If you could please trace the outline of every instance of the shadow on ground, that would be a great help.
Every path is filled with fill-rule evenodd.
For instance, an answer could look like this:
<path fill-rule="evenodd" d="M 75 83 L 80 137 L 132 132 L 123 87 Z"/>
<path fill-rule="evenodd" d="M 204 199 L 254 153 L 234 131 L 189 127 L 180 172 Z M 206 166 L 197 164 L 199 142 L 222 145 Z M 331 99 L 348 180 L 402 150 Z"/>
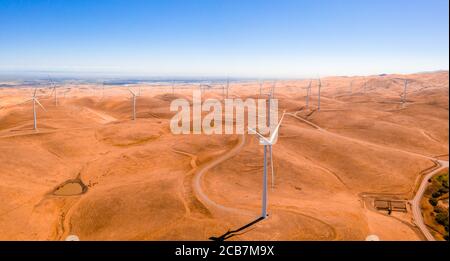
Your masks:
<path fill-rule="evenodd" d="M 238 233 L 250 227 L 263 220 L 264 218 L 265 217 L 260 217 L 243 226 L 237 229 L 233 230 L 229 230 L 224 234 L 218 237 L 215 237 L 213 236 L 208 239 L 215 241 L 225 241 L 225 240 L 237 235 L 240 235 L 249 231 L 247 231 L 240 233 Z"/>

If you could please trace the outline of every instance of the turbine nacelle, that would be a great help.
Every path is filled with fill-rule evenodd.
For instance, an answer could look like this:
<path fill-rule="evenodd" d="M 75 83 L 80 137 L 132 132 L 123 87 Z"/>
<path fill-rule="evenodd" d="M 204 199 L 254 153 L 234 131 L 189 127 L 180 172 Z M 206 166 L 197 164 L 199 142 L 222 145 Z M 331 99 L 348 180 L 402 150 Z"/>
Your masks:
<path fill-rule="evenodd" d="M 270 146 L 274 144 L 278 137 L 278 132 L 283 119 L 285 114 L 285 112 L 284 110 L 281 118 L 275 129 L 271 134 L 269 137 L 266 137 L 261 134 L 254 129 L 252 128 L 248 128 L 248 133 L 251 134 L 255 134 L 259 136 L 259 141 L 261 145 L 268 145 Z"/>

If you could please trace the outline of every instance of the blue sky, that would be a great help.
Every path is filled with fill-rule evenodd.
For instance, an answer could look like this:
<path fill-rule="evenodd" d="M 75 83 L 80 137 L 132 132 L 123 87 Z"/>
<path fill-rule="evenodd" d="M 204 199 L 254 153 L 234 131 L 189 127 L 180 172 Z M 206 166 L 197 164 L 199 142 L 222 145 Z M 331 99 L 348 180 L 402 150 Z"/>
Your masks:
<path fill-rule="evenodd" d="M 449 21 L 448 0 L 147 0 L 0 0 L 0 71 L 24 71 L 29 70 L 48 71 L 101 72 L 135 75 L 160 76 L 227 76 L 274 77 L 299 77 L 329 75 L 358 75 L 382 73 L 405 73 L 443 69 L 447 70 L 449 62 Z"/>

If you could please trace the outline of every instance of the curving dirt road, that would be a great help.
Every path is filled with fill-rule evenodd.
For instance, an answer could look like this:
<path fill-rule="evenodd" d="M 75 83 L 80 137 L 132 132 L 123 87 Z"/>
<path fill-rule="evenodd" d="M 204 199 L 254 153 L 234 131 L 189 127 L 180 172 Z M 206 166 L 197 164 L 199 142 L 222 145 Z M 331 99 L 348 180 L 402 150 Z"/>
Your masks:
<path fill-rule="evenodd" d="M 315 128 L 319 131 L 330 135 L 351 141 L 357 143 L 363 144 L 365 145 L 383 149 L 387 149 L 407 154 L 414 156 L 425 158 L 434 161 L 438 160 L 429 155 L 425 155 L 414 152 L 401 149 L 387 146 L 371 142 L 358 139 L 350 137 L 340 134 L 332 132 L 329 131 L 313 123 L 312 122 L 297 115 L 298 111 L 294 113 L 286 113 L 286 114 L 304 122 L 305 123 Z"/>
<path fill-rule="evenodd" d="M 200 166 L 197 170 L 194 175 L 193 182 L 193 186 L 194 192 L 198 199 L 206 205 L 209 209 L 214 208 L 217 210 L 224 212 L 228 212 L 252 215 L 252 214 L 245 210 L 241 209 L 227 207 L 219 204 L 210 199 L 204 192 L 201 186 L 202 179 L 205 173 L 214 167 L 236 155 L 237 155 L 242 148 L 245 143 L 245 134 L 242 134 L 239 139 L 238 144 L 226 153 L 211 161 L 204 165 Z"/>
<path fill-rule="evenodd" d="M 423 177 L 423 179 L 415 196 L 410 202 L 412 207 L 412 211 L 414 222 L 419 228 L 427 239 L 429 241 L 435 241 L 435 238 L 431 234 L 424 223 L 422 214 L 420 206 L 420 203 L 423 197 L 423 195 L 426 189 L 428 184 L 428 180 L 433 176 L 442 170 L 449 167 L 449 162 L 435 159 L 440 165 L 440 167 L 432 171 Z"/>
<path fill-rule="evenodd" d="M 422 198 L 428 183 L 428 179 L 442 170 L 449 167 L 449 161 L 444 161 L 430 156 L 408 151 L 381 145 L 370 142 L 360 140 L 349 137 L 339 134 L 328 131 L 313 123 L 308 120 L 301 117 L 297 115 L 298 111 L 293 113 L 285 113 L 297 119 L 298 119 L 322 132 L 338 137 L 371 146 L 390 149 L 398 151 L 404 153 L 428 159 L 438 163 L 441 166 L 433 170 L 424 177 L 414 198 L 410 201 L 412 208 L 414 222 L 421 231 L 426 238 L 430 241 L 435 241 L 434 237 L 431 234 L 424 223 L 420 206 L 420 202 Z"/>

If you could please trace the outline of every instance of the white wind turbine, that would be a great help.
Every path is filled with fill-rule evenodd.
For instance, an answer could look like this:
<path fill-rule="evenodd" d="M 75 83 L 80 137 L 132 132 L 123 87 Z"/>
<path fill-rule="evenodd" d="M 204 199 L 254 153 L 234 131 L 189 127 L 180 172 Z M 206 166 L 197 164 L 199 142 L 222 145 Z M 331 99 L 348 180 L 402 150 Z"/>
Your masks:
<path fill-rule="evenodd" d="M 34 128 L 32 129 L 37 130 L 37 118 L 36 107 L 36 103 L 45 111 L 46 111 L 42 104 L 41 104 L 37 98 L 36 94 L 37 90 L 37 88 L 35 88 L 33 94 L 32 98 L 28 100 L 27 100 L 20 104 L 26 103 L 30 101 L 34 102 L 33 103 L 33 112 Z"/>
<path fill-rule="evenodd" d="M 320 103 L 321 99 L 320 101 L 321 95 L 321 80 L 322 79 L 318 78 L 318 111 L 320 111 Z"/>
<path fill-rule="evenodd" d="M 49 79 L 51 84 L 53 88 L 52 89 L 52 94 L 51 92 L 50 97 L 53 93 L 54 94 L 54 98 L 55 106 L 59 105 L 58 104 L 57 91 L 56 86 L 52 79 L 51 79 L 49 75 Z"/>
<path fill-rule="evenodd" d="M 267 215 L 267 181 L 267 150 L 269 147 L 271 152 L 272 150 L 272 146 L 276 140 L 278 136 L 278 134 L 279 128 L 281 124 L 285 114 L 285 112 L 283 112 L 283 114 L 280 120 L 273 133 L 271 133 L 270 137 L 265 137 L 259 133 L 254 129 L 250 128 L 248 128 L 249 132 L 257 134 L 260 138 L 259 141 L 261 145 L 264 145 L 264 164 L 263 179 L 262 210 L 261 217 L 266 219 Z M 272 162 L 272 158 L 271 156 L 271 160 Z"/>
<path fill-rule="evenodd" d="M 136 118 L 136 98 L 138 95 L 129 88 L 128 89 L 129 91 L 132 95 L 132 104 L 133 108 L 132 113 L 132 119 L 135 120 Z"/>
<path fill-rule="evenodd" d="M 402 106 L 404 106 L 406 102 L 406 96 L 407 92 L 408 80 L 406 79 L 404 79 L 404 88 L 402 98 Z"/>
<path fill-rule="evenodd" d="M 306 109 L 309 109 L 309 98 L 311 91 L 311 79 L 307 88 L 306 86 L 307 95 L 306 96 Z"/>
<path fill-rule="evenodd" d="M 404 107 L 406 102 L 407 89 L 409 81 L 409 79 L 395 78 L 392 80 L 397 81 L 395 80 L 402 81 L 403 81 L 404 85 L 403 92 L 401 95 L 401 99 L 402 107 Z"/>

